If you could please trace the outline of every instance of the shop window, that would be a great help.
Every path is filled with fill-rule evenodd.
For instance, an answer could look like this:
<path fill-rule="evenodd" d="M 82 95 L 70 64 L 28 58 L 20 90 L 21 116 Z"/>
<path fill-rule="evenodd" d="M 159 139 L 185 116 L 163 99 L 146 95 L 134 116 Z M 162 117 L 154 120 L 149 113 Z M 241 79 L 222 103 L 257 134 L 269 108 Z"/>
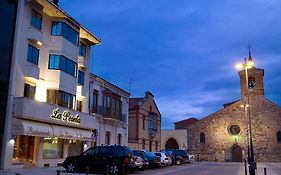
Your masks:
<path fill-rule="evenodd" d="M 44 138 L 43 149 L 43 159 L 59 159 L 63 158 L 63 140 L 58 138 Z"/>
<path fill-rule="evenodd" d="M 277 142 L 280 143 L 281 143 L 281 131 L 278 131 L 277 134 Z"/>
<path fill-rule="evenodd" d="M 69 140 L 68 152 L 68 156 L 75 156 L 80 155 L 83 151 L 83 141 L 75 140 Z"/>
<path fill-rule="evenodd" d="M 42 15 L 37 12 L 34 10 L 32 10 L 31 13 L 31 25 L 39 29 L 40 30 L 41 30 L 42 20 Z"/>
<path fill-rule="evenodd" d="M 110 132 L 107 131 L 105 135 L 105 145 L 110 145 Z"/>
<path fill-rule="evenodd" d="M 33 160 L 34 146 L 34 142 L 35 138 L 34 136 L 30 136 L 18 135 L 15 138 L 15 140 L 13 156 L 14 161 L 27 162 L 31 161 Z"/>
<path fill-rule="evenodd" d="M 121 145 L 122 135 L 120 134 L 118 134 L 117 139 L 117 144 L 120 145 Z"/>
<path fill-rule="evenodd" d="M 202 131 L 200 134 L 200 143 L 205 143 L 205 135 Z"/>
<path fill-rule="evenodd" d="M 24 90 L 24 97 L 26 97 L 31 99 L 35 99 L 36 87 L 35 85 L 30 85 L 32 84 L 25 83 Z"/>

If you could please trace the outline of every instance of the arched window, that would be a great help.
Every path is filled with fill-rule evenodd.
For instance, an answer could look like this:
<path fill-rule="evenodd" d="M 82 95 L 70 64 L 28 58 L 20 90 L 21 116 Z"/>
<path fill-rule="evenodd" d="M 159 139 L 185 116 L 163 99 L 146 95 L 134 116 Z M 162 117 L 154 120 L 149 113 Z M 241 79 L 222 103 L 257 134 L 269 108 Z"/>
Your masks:
<path fill-rule="evenodd" d="M 205 143 L 205 135 L 202 131 L 200 134 L 200 143 Z"/>
<path fill-rule="evenodd" d="M 277 134 L 277 142 L 280 143 L 281 143 L 281 131 L 278 131 Z"/>

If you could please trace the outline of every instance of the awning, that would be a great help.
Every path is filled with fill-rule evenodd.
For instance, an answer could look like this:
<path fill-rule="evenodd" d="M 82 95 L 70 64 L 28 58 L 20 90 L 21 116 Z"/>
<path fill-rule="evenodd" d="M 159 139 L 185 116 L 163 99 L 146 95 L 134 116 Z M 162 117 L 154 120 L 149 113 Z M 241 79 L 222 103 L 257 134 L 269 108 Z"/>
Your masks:
<path fill-rule="evenodd" d="M 62 126 L 37 122 L 33 121 L 25 120 L 14 118 L 13 121 L 13 134 L 18 135 L 26 135 L 44 137 L 56 137 L 65 139 L 86 140 L 91 141 L 92 139 L 92 134 L 93 134 L 90 130 L 86 130 L 75 128 Z"/>
<path fill-rule="evenodd" d="M 53 130 L 51 126 L 51 125 L 43 123 L 36 122 L 27 120 L 22 120 L 14 118 L 13 121 L 13 133 L 15 134 L 22 135 L 26 135 L 44 137 L 52 137 L 53 135 Z"/>
<path fill-rule="evenodd" d="M 89 130 L 85 130 L 73 128 L 65 127 L 64 126 L 52 125 L 54 133 L 54 137 L 56 137 L 66 139 L 84 140 L 88 140 L 91 141 L 92 137 L 92 132 Z"/>

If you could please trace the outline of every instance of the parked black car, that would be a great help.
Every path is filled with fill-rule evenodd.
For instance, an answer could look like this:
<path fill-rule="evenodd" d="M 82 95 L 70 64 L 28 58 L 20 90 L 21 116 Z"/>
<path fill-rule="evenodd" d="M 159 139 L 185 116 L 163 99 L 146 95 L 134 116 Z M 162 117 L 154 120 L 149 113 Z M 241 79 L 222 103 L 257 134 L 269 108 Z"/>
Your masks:
<path fill-rule="evenodd" d="M 186 151 L 185 150 L 177 149 L 164 149 L 166 150 L 161 150 L 161 152 L 164 152 L 170 154 L 172 159 L 172 162 L 177 165 L 180 165 L 184 163 L 188 163 L 190 161 L 189 158 L 189 157 Z"/>
<path fill-rule="evenodd" d="M 80 155 L 76 156 L 67 157 L 65 161 L 63 163 L 63 167 L 69 172 L 74 172 L 85 171 L 86 167 L 89 167 L 90 172 L 106 172 L 106 168 L 108 164 L 110 174 L 114 175 L 119 174 L 121 173 L 122 167 L 123 166 L 125 166 L 125 170 L 128 171 L 133 171 L 135 168 L 134 156 L 130 148 L 125 146 L 120 146 L 114 145 L 116 146 L 99 146 L 90 148 Z"/>
<path fill-rule="evenodd" d="M 138 156 L 142 158 L 145 165 L 148 165 L 150 167 L 160 167 L 161 163 L 160 162 L 160 157 L 156 156 L 151 152 L 144 150 L 133 150 L 133 154 L 136 156 Z"/>

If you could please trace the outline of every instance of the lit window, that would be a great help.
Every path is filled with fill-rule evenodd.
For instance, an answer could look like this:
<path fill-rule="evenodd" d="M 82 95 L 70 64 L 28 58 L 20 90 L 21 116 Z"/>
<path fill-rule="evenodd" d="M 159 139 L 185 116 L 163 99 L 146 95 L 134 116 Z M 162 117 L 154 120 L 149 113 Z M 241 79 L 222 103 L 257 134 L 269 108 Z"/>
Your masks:
<path fill-rule="evenodd" d="M 31 25 L 41 30 L 42 20 L 42 15 L 37 12 L 33 10 L 32 9 L 31 16 Z"/>
<path fill-rule="evenodd" d="M 26 83 L 25 82 L 24 91 L 24 97 L 30 98 L 31 99 L 35 99 L 36 86 Z"/>
<path fill-rule="evenodd" d="M 38 49 L 33 46 L 29 44 L 28 47 L 27 61 L 32 63 L 38 65 L 39 53 L 39 49 Z"/>
<path fill-rule="evenodd" d="M 43 147 L 43 159 L 59 159 L 63 158 L 63 140 L 58 138 L 44 138 Z"/>
<path fill-rule="evenodd" d="M 47 92 L 47 103 L 52 104 L 54 104 L 65 107 L 72 109 L 74 109 L 75 95 L 73 95 L 69 93 L 62 91 L 58 90 L 54 90 L 48 89 Z"/>

